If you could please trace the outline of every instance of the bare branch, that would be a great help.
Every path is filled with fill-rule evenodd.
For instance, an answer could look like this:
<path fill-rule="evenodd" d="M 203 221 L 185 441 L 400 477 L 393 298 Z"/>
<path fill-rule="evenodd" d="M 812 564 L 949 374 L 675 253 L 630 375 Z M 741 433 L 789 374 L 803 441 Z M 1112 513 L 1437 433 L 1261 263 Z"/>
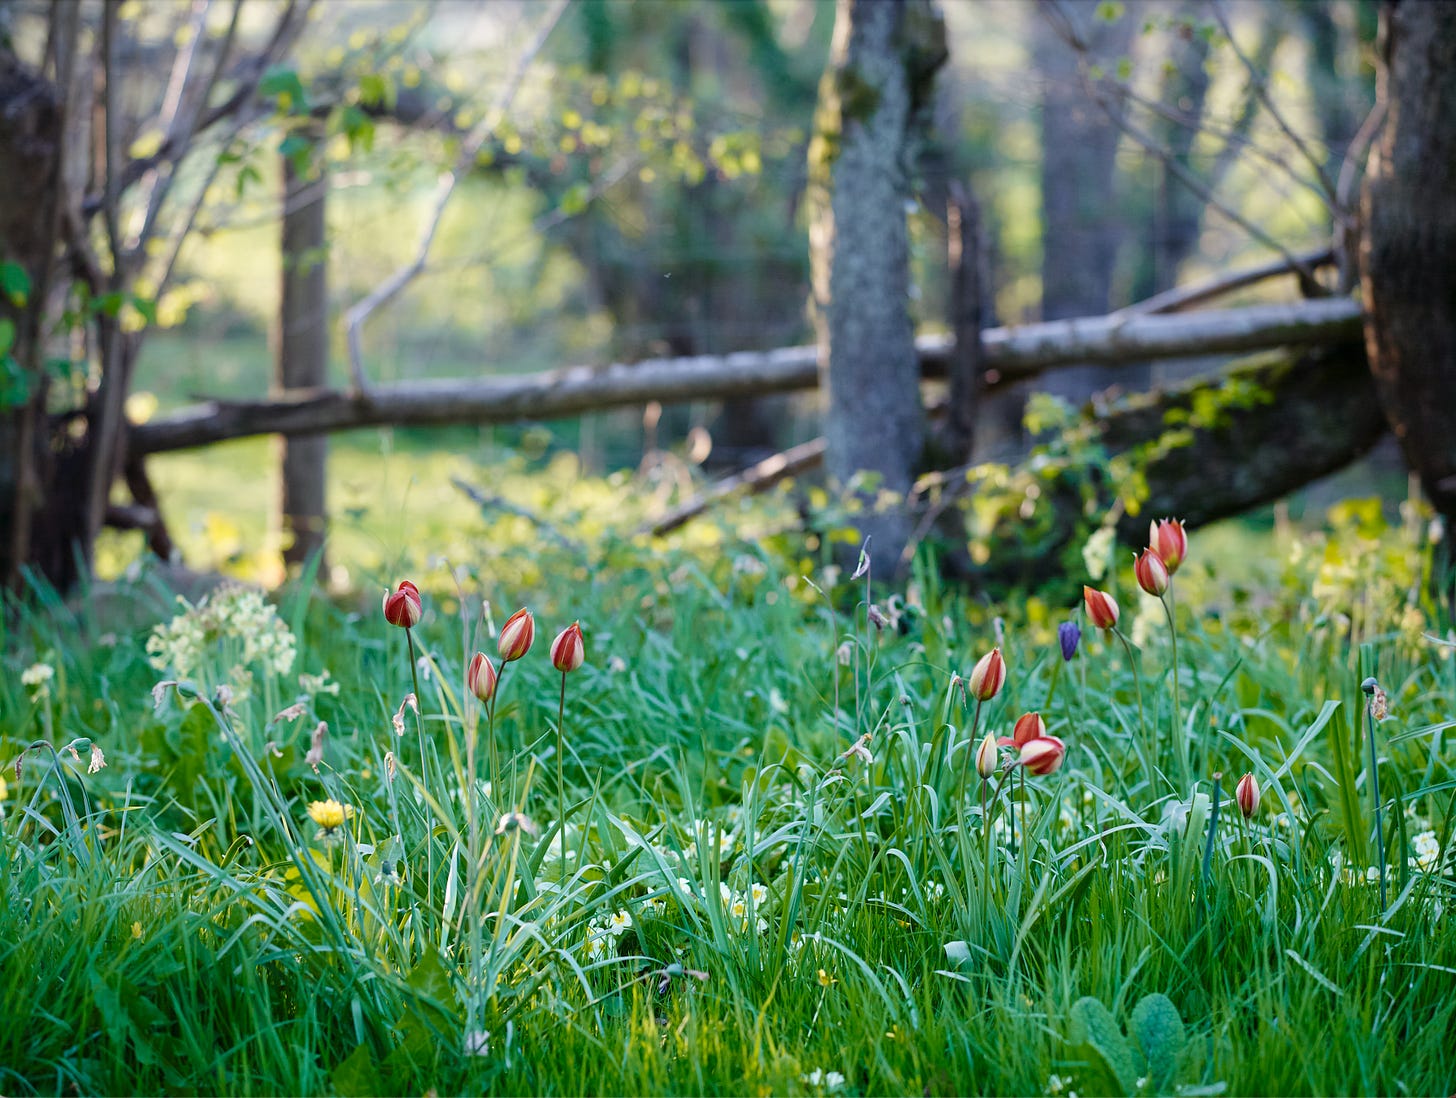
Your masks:
<path fill-rule="evenodd" d="M 1170 289 L 1116 311 L 1110 315 L 1118 318 L 1179 312 L 1232 292 L 1284 274 L 1298 273 L 1298 269 L 1282 259 L 1274 259 L 1262 264 L 1223 274 L 1192 285 Z M 1332 246 L 1301 254 L 1296 258 L 1311 271 L 1333 263 L 1336 259 Z"/>
<path fill-rule="evenodd" d="M 1219 0 L 1210 0 L 1210 6 L 1233 51 L 1248 73 L 1255 93 L 1269 115 L 1309 164 L 1319 183 L 1336 218 L 1344 219 L 1348 213 L 1339 207 L 1336 187 L 1326 172 L 1323 160 L 1315 156 L 1307 144 L 1289 124 L 1269 93 L 1267 82 L 1262 72 L 1255 68 L 1250 60 L 1239 47 Z"/>
<path fill-rule="evenodd" d="M 346 317 L 346 340 L 353 384 L 358 393 L 366 393 L 369 387 L 364 373 L 360 335 L 363 324 L 371 314 L 397 296 L 423 269 L 447 206 L 460 179 L 468 173 L 485 141 L 495 132 L 508 111 L 527 72 L 568 6 L 569 0 L 554 0 L 522 54 L 492 108 L 463 142 L 454 168 L 441 177 L 436 187 L 431 214 L 413 260 L 401 268 L 348 310 Z"/>
<path fill-rule="evenodd" d="M 644 531 L 660 536 L 675 530 L 716 504 L 732 496 L 761 493 L 787 478 L 799 475 L 822 464 L 827 444 L 825 438 L 819 437 L 769 457 L 742 471 L 721 480 L 652 523 Z"/>

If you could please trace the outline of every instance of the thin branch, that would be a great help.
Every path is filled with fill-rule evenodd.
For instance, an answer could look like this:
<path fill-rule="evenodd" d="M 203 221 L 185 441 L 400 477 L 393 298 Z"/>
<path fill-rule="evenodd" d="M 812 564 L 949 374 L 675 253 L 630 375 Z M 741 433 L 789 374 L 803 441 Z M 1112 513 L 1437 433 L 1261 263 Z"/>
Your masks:
<path fill-rule="evenodd" d="M 451 483 L 484 511 L 494 510 L 503 512 L 527 521 L 564 549 L 585 556 L 586 552 L 585 546 L 562 533 L 557 527 L 528 509 L 496 495 L 485 493 L 459 477 L 451 477 Z"/>
<path fill-rule="evenodd" d="M 822 464 L 827 444 L 825 438 L 819 437 L 777 453 L 736 474 L 724 478 L 691 499 L 673 509 L 641 531 L 661 536 L 682 526 L 714 505 L 732 496 L 759 494 L 787 478 L 799 475 Z"/>
<path fill-rule="evenodd" d="M 1238 46 L 1220 0 L 1210 0 L 1210 6 L 1233 51 L 1248 73 L 1256 94 L 1265 109 L 1310 165 L 1336 216 L 1342 218 L 1347 215 L 1339 207 L 1336 187 L 1325 170 L 1324 162 L 1315 156 L 1307 144 L 1291 126 L 1278 108 L 1268 90 L 1267 81 Z"/>
<path fill-rule="evenodd" d="M 1175 313 L 1283 274 L 1298 273 L 1299 269 L 1282 258 L 1277 258 L 1258 265 L 1219 275 L 1192 285 L 1173 288 L 1120 309 L 1110 314 L 1114 318 Z M 1296 257 L 1307 269 L 1314 270 L 1335 262 L 1334 248 L 1327 247 L 1302 254 Z"/>
<path fill-rule="evenodd" d="M 177 163 L 190 150 L 200 112 L 206 105 L 229 57 L 240 15 L 242 0 L 234 0 L 233 10 L 214 65 L 199 88 L 188 88 L 209 4 L 199 3 L 199 15 L 192 25 L 192 39 L 185 53 L 187 58 L 181 86 L 176 89 L 176 101 L 171 101 L 172 89 L 168 89 L 169 103 L 164 103 L 163 114 L 164 144 L 172 144 L 182 151 L 177 162 L 168 162 L 153 169 L 144 176 L 146 191 L 141 203 L 144 213 L 141 225 L 131 246 L 134 252 L 143 252 L 152 235 L 158 216 L 177 175 Z M 184 112 L 182 104 L 190 99 Z"/>
<path fill-rule="evenodd" d="M 568 5 L 569 0 L 554 0 L 520 58 L 492 108 L 463 142 L 454 168 L 441 177 L 437 185 L 430 217 L 413 260 L 401 268 L 348 310 L 346 317 L 346 340 L 352 380 L 357 393 L 367 393 L 369 387 L 364 373 L 360 335 L 362 326 L 371 314 L 397 296 L 423 269 L 448 204 L 459 181 L 468 173 L 485 141 L 496 131 L 512 104 L 526 73 L 543 47 Z"/>

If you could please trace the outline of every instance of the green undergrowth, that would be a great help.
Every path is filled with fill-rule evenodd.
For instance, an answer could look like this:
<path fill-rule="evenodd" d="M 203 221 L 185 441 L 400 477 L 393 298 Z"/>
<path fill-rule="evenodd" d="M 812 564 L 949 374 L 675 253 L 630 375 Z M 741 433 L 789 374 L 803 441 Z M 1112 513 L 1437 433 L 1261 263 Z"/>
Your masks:
<path fill-rule="evenodd" d="M 1121 566 L 1093 583 L 1116 593 L 1137 665 L 1077 609 L 1027 597 L 991 607 L 943 586 L 923 567 L 904 590 L 775 553 L 770 540 L 648 550 L 630 543 L 522 547 L 521 555 L 458 557 L 419 573 L 425 612 L 411 639 L 382 619 L 376 594 L 331 601 L 300 582 L 268 599 L 226 587 L 188 610 L 146 570 L 94 597 L 63 601 L 42 592 L 12 610 L 0 694 L 0 1018 L 0 1093 L 1186 1094 L 1449 1093 L 1455 1085 L 1456 939 L 1450 834 L 1456 802 L 1448 735 L 1456 716 L 1456 667 L 1442 610 L 1428 599 L 1420 537 L 1353 512 L 1239 589 L 1222 582 L 1198 531 L 1174 586 L 1179 662 L 1176 689 L 1166 620 Z M 1043 777 L 1014 768 L 1011 748 L 985 787 L 965 753 L 987 730 L 1006 737 L 1022 712 L 1038 711 L 1066 748 L 1065 765 Z M 522 603 L 536 612 L 535 646 L 505 668 L 489 705 L 466 695 L 465 665 Z M 964 685 L 979 657 L 999 643 L 1008 669 L 1004 688 L 978 707 Z M 563 678 L 547 655 L 552 636 L 579 618 L 587 662 Z M 1232 796 L 1243 773 L 1258 779 L 1263 799 L 1246 821 Z M 1359 683 L 1375 675 L 1389 715 L 1372 726 Z M 1382 800 L 1377 844 L 1368 737 L 1375 726 Z M 1081 644 L 1066 662 L 1055 637 L 1061 620 L 1081 621 Z"/>

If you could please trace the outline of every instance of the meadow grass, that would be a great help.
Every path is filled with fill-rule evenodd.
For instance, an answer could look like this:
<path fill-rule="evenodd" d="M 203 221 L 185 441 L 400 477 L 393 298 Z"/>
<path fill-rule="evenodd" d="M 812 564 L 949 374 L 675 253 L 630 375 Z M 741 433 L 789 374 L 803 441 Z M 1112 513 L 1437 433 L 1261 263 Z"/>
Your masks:
<path fill-rule="evenodd" d="M 1175 711 L 1168 630 L 1122 574 L 1111 575 L 1141 667 L 1075 611 L 1024 598 L 989 607 L 941 585 L 925 562 L 904 592 L 728 537 L 694 547 L 595 538 L 585 550 L 517 537 L 428 574 L 412 670 L 403 631 L 385 624 L 376 601 L 327 600 L 304 581 L 263 600 L 226 590 L 188 615 L 144 568 L 109 597 L 62 601 L 40 590 L 9 619 L 0 707 L 0 760 L 13 761 L 0 803 L 0 1091 L 7 1093 L 257 1093 L 986 1094 L 1449 1093 L 1456 1084 L 1456 953 L 1449 840 L 1456 795 L 1444 734 L 1456 715 L 1456 659 L 1423 637 L 1452 625 L 1403 572 L 1420 551 L 1396 529 L 1356 548 L 1329 538 L 1258 588 L 1235 593 L 1194 558 L 1176 578 L 1181 711 Z M 1039 711 L 1066 747 L 1066 764 L 1047 776 L 1025 775 L 1007 748 L 986 792 L 968 760 L 970 725 L 1005 736 L 1023 711 Z M 536 643 L 483 706 L 465 692 L 465 665 L 519 603 L 537 611 Z M 1389 902 L 1378 899 L 1364 676 L 1378 675 L 1392 712 L 1377 730 Z M 976 720 L 964 686 L 974 662 L 999 642 L 1009 673 Z M 587 663 L 563 678 L 546 656 L 551 636 L 577 618 L 585 628 Z M 1244 821 L 1232 791 L 1245 771 L 1264 789 L 1258 812 Z M 1065 662 L 1054 633 L 1063 616 L 1082 620 L 1082 643 Z M 154 625 L 180 619 L 147 649 Z M 107 765 L 86 773 L 93 744 Z"/>

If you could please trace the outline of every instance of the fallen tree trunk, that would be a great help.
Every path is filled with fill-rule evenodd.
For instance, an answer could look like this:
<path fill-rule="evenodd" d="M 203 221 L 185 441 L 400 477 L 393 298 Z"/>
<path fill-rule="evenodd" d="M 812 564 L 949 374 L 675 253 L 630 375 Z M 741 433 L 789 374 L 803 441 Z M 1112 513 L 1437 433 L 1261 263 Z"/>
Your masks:
<path fill-rule="evenodd" d="M 813 389 L 820 383 L 816 348 L 792 347 L 773 351 L 662 359 L 600 367 L 583 366 L 537 374 L 463 380 L 425 381 L 373 388 L 367 395 L 331 390 L 301 392 L 260 401 L 211 401 L 134 427 L 129 436 L 131 452 L 144 454 L 177 450 L 262 434 L 304 435 L 382 425 L 417 426 L 470 422 L 480 424 L 555 419 L 613 407 L 729 398 Z M 1083 318 L 983 331 L 983 358 L 992 381 L 1005 382 L 1068 363 L 1124 363 L 1171 357 L 1245 352 L 1273 347 L 1336 344 L 1359 339 L 1362 315 L 1356 301 L 1342 298 L 1175 315 Z M 916 342 L 923 377 L 943 377 L 953 345 L 947 337 L 923 337 Z"/>
<path fill-rule="evenodd" d="M 1318 478 L 1335 472 L 1368 453 L 1387 430 L 1361 345 L 1347 344 L 1336 347 L 1268 353 L 1233 368 L 1215 388 L 1201 382 L 1129 397 L 1087 423 L 1071 441 L 1072 451 L 1099 446 L 1109 457 L 1128 456 L 1145 471 L 1147 491 L 1135 516 L 1124 517 L 1118 524 L 1119 540 L 1134 548 L 1146 544 L 1149 518 L 1176 516 L 1197 527 L 1270 503 Z M 1095 521 L 1114 507 L 1117 495 L 1104 466 L 1042 460 L 1012 471 L 1011 482 L 1025 493 L 1007 492 L 1008 508 L 981 545 L 979 566 L 964 562 L 967 577 L 983 584 L 1043 582 L 1058 575 L 1082 576 L 1081 548 L 1091 530 L 1084 515 Z"/>

